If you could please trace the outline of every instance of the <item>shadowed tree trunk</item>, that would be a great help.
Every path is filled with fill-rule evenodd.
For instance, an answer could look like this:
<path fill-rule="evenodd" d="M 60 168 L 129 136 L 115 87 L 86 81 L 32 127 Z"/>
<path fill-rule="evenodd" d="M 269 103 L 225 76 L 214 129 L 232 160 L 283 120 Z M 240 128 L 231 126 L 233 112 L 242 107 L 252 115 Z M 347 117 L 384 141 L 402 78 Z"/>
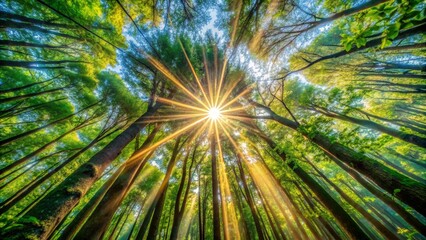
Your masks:
<path fill-rule="evenodd" d="M 158 227 L 160 220 L 166 194 L 169 182 L 174 166 L 180 150 L 185 142 L 180 145 L 180 137 L 176 140 L 173 151 L 168 164 L 165 176 L 162 182 L 153 202 L 149 209 L 141 226 L 136 237 L 136 239 L 140 240 L 144 239 L 147 229 L 148 233 L 147 239 L 155 239 L 157 233 Z M 147 228 L 149 224 L 149 229 Z"/>
<path fill-rule="evenodd" d="M 91 232 L 90 238 L 99 239 L 103 237 L 114 215 L 120 204 L 130 189 L 133 183 L 147 162 L 153 151 L 148 152 L 143 155 L 136 158 L 133 156 L 137 156 L 139 152 L 145 151 L 149 148 L 153 141 L 155 136 L 159 129 L 159 125 L 157 125 L 149 135 L 140 148 L 124 164 L 119 175 L 111 185 L 107 181 L 107 192 L 102 197 L 102 199 L 88 218 L 75 237 L 77 239 L 84 239 L 89 237 L 86 233 Z"/>
<path fill-rule="evenodd" d="M 347 202 L 371 223 L 373 224 L 373 226 L 385 236 L 389 239 L 397 239 L 400 238 L 388 229 L 378 220 L 371 215 L 368 211 L 364 209 L 364 207 L 360 205 L 356 202 L 342 190 L 334 183 L 330 180 L 313 164 L 306 158 L 305 159 L 324 180 L 337 191 L 342 198 Z"/>
<path fill-rule="evenodd" d="M 384 133 L 402 140 L 409 143 L 416 145 L 423 148 L 426 148 L 426 138 L 425 138 L 411 134 L 405 133 L 385 126 L 369 120 L 361 119 L 339 114 L 317 106 L 312 106 L 313 110 L 322 114 L 328 117 L 338 119 L 349 122 L 374 130 Z"/>
<path fill-rule="evenodd" d="M 20 233 L 9 237 L 9 239 L 28 239 L 32 238 L 47 239 L 56 227 L 60 223 L 87 192 L 93 184 L 102 174 L 102 173 L 120 153 L 125 146 L 130 143 L 143 128 L 148 124 L 145 120 L 153 115 L 159 107 L 158 103 L 155 107 L 150 106 L 146 112 L 134 123 L 120 134 L 106 146 L 92 157 L 88 162 L 84 164 L 69 176 L 47 195 L 28 212 L 22 217 L 34 217 L 39 220 L 39 224 L 30 223 L 22 220 L 23 225 L 18 227 L 21 230 L 15 230 Z"/>
<path fill-rule="evenodd" d="M 395 194 L 395 197 L 413 208 L 425 216 L 426 214 L 426 187 L 425 185 L 414 180 L 368 157 L 338 143 L 332 142 L 325 136 L 319 133 L 312 135 L 307 134 L 302 132 L 302 134 L 320 147 L 325 153 L 330 154 L 365 175 L 379 186 L 394 196 L 394 189 L 400 189 L 399 193 Z M 261 108 L 269 114 L 269 118 L 276 121 L 281 124 L 300 132 L 299 125 L 292 121 L 278 115 L 269 108 L 258 103 L 251 102 L 256 106 Z"/>
<path fill-rule="evenodd" d="M 174 207 L 174 213 L 172 227 L 170 236 L 169 240 L 170 239 L 174 240 L 178 238 L 178 234 L 180 225 L 187 205 L 187 200 L 189 193 L 190 187 L 192 180 L 192 173 L 191 171 L 195 160 L 195 156 L 198 145 L 194 147 L 193 153 L 191 157 L 191 163 L 188 170 L 186 170 L 187 166 L 187 162 L 189 157 L 189 152 L 184 160 L 182 168 L 183 174 L 182 172 L 181 181 L 179 187 L 178 192 L 176 196 Z M 184 195 L 181 205 L 180 203 L 185 183 L 186 175 L 188 175 L 187 186 Z"/>
<path fill-rule="evenodd" d="M 339 204 L 336 200 L 332 198 L 330 194 L 317 182 L 305 171 L 300 167 L 293 161 L 287 161 L 285 153 L 280 153 L 275 142 L 274 142 L 268 137 L 262 133 L 258 131 L 258 136 L 262 138 L 268 145 L 281 159 L 284 163 L 288 165 L 291 170 L 310 188 L 321 201 L 324 205 L 333 215 L 339 223 L 346 231 L 349 236 L 355 239 L 368 239 L 368 237 L 362 230 L 358 225 L 350 216 Z"/>
<path fill-rule="evenodd" d="M 213 133 L 210 140 L 211 142 L 211 150 L 212 172 L 212 190 L 213 212 L 213 235 L 214 239 L 219 240 L 221 239 L 220 216 L 220 208 L 219 203 L 220 193 L 218 175 L 217 168 L 218 168 L 217 164 L 216 147 L 217 142 L 214 134 Z"/>

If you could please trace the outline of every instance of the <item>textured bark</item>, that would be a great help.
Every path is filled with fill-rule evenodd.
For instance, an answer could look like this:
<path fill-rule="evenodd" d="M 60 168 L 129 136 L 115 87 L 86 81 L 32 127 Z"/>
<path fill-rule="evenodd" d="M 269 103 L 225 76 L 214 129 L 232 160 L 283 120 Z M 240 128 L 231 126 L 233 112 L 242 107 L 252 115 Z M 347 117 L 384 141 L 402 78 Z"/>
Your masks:
<path fill-rule="evenodd" d="M 237 163 L 239 171 L 240 178 L 247 201 L 249 207 L 252 214 L 259 240 L 261 240 L 265 239 L 262 229 L 258 213 L 256 210 L 255 205 L 246 180 L 243 168 L 241 162 L 241 157 L 239 156 Z"/>
<path fill-rule="evenodd" d="M 316 144 L 326 153 L 338 159 L 342 162 L 350 166 L 370 179 L 393 196 L 395 189 L 400 189 L 399 193 L 395 194 L 395 197 L 413 208 L 421 214 L 426 215 L 426 185 L 418 182 L 368 157 L 338 143 L 332 142 L 325 136 L 319 133 L 311 135 L 300 131 L 298 124 L 290 120 L 278 115 L 269 108 L 257 103 L 253 103 L 254 105 L 263 109 L 270 114 L 270 119 L 274 120 L 286 126 L 302 133 L 306 137 Z"/>
<path fill-rule="evenodd" d="M 220 193 L 218 175 L 217 169 L 218 167 L 217 165 L 216 146 L 217 143 L 214 134 L 212 134 L 211 141 L 211 150 L 212 172 L 212 190 L 213 212 L 213 235 L 214 239 L 219 240 L 221 239 L 220 218 L 220 210 L 219 201 Z"/>
<path fill-rule="evenodd" d="M 104 236 L 113 217 L 118 208 L 130 189 L 133 183 L 147 162 L 153 151 L 137 158 L 132 157 L 149 148 L 154 139 L 159 127 L 157 126 L 149 135 L 139 150 L 136 151 L 124 165 L 117 179 L 109 186 L 104 187 L 109 189 L 102 197 L 102 199 L 88 218 L 75 237 L 77 239 L 100 239 Z M 86 233 L 91 232 L 90 236 Z M 109 185 L 109 181 L 105 184 Z"/>
<path fill-rule="evenodd" d="M 326 109 L 313 107 L 317 111 L 325 116 L 349 122 L 374 130 L 378 131 L 397 138 L 409 143 L 416 145 L 423 148 L 426 148 L 426 138 L 421 137 L 413 134 L 409 134 L 377 123 L 369 120 L 361 119 L 356 118 L 328 111 Z"/>
<path fill-rule="evenodd" d="M 350 216 L 328 192 L 317 182 L 304 170 L 300 167 L 293 161 L 287 161 L 285 154 L 279 152 L 276 144 L 269 138 L 265 135 L 261 133 L 257 134 L 269 145 L 269 147 L 275 151 L 284 163 L 286 163 L 293 172 L 311 189 L 324 205 L 332 214 L 349 236 L 354 239 L 368 239 L 368 237 L 363 231 L 360 227 Z"/>
<path fill-rule="evenodd" d="M 325 176 L 320 170 L 316 168 L 316 166 L 309 161 L 308 162 L 321 177 L 331 186 L 339 193 L 339 195 L 355 209 L 364 217 L 380 232 L 388 239 L 398 239 L 398 236 L 392 232 L 383 225 L 380 221 L 375 218 L 363 207 L 356 202 L 341 189 L 334 183 Z"/>
<path fill-rule="evenodd" d="M 147 239 L 155 239 L 158 230 L 158 226 L 161 218 L 161 214 L 168 185 L 178 154 L 183 144 L 179 147 L 180 139 L 179 137 L 175 143 L 172 155 L 170 158 L 167 168 L 165 176 L 161 184 L 153 202 L 148 211 L 136 237 L 136 239 L 140 240 L 144 239 L 145 234 L 148 229 L 148 234 Z M 149 229 L 147 228 L 149 224 Z"/>
<path fill-rule="evenodd" d="M 39 224 L 29 223 L 21 220 L 23 226 L 17 226 L 15 233 L 7 238 L 11 239 L 47 239 L 54 230 L 87 192 L 94 183 L 101 175 L 102 173 L 120 153 L 124 147 L 132 141 L 139 131 L 141 131 L 148 123 L 144 121 L 147 117 L 152 116 L 156 111 L 159 105 L 155 107 L 149 107 L 146 113 L 141 116 L 137 121 L 120 134 L 106 146 L 92 157 L 88 162 L 84 164 L 62 182 L 30 210 L 24 217 L 34 217 L 38 219 Z M 15 230 L 12 228 L 9 234 Z"/>
<path fill-rule="evenodd" d="M 63 118 L 56 120 L 53 121 L 47 124 L 42 126 L 28 131 L 14 136 L 8 138 L 0 141 L 0 146 L 3 146 L 11 143 L 17 140 L 30 135 L 41 130 L 54 125 L 63 121 L 67 120 L 88 109 L 98 104 L 100 102 L 99 101 L 82 109 L 75 113 L 73 113 Z"/>
<path fill-rule="evenodd" d="M 81 228 L 85 221 L 93 210 L 99 203 L 108 190 L 118 177 L 122 170 L 121 166 L 102 186 L 90 200 L 87 204 L 86 203 L 81 211 L 73 218 L 72 222 L 67 225 L 61 234 L 58 239 L 63 240 L 71 240 L 74 236 L 77 231 Z"/>

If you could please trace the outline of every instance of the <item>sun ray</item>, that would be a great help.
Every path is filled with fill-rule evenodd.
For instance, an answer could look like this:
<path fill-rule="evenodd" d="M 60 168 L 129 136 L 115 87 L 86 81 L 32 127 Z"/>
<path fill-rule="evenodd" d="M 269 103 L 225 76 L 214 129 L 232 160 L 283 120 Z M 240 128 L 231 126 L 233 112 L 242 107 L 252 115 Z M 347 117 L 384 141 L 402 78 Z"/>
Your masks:
<path fill-rule="evenodd" d="M 221 193 L 222 210 L 224 226 L 225 239 L 240 239 L 240 234 L 238 226 L 238 221 L 236 217 L 236 213 L 229 185 L 229 181 L 227 176 L 225 164 L 223 156 L 223 152 L 219 134 L 218 125 L 214 122 L 216 141 L 218 144 L 218 153 L 219 151 L 218 160 L 219 174 Z M 231 228 L 228 227 L 231 226 Z"/>
<path fill-rule="evenodd" d="M 225 108 L 230 105 L 237 101 L 243 96 L 250 92 L 252 89 L 253 84 L 252 84 L 249 86 L 239 94 L 237 96 L 230 100 L 225 104 L 221 106 L 220 107 L 221 111 L 224 107 Z"/>
<path fill-rule="evenodd" d="M 157 99 L 159 102 L 166 103 L 173 105 L 175 105 L 189 109 L 190 109 L 203 112 L 207 112 L 209 111 L 205 110 L 209 108 L 204 109 L 202 108 L 196 107 L 183 103 L 172 100 L 166 98 L 158 97 L 158 99 Z"/>
<path fill-rule="evenodd" d="M 208 108 L 208 106 L 200 100 L 183 85 L 164 65 L 154 58 L 150 56 L 148 56 L 148 60 L 155 68 L 161 72 L 179 88 L 184 91 L 187 95 L 188 96 L 192 98 L 198 102 L 203 106 L 206 108 Z"/>
<path fill-rule="evenodd" d="M 209 70 L 209 64 L 207 60 L 207 56 L 206 55 L 204 47 L 202 50 L 203 56 L 203 60 L 205 73 L 207 85 L 208 90 L 209 94 L 210 101 L 213 105 L 213 90 L 211 84 L 211 78 L 210 74 L 211 74 Z"/>
<path fill-rule="evenodd" d="M 216 105 L 219 106 L 223 105 L 223 103 L 227 100 L 229 96 L 232 92 L 236 86 L 243 78 L 244 77 L 240 77 L 237 81 L 232 81 L 230 85 L 229 83 L 230 86 L 227 87 L 227 91 L 223 94 L 218 104 Z"/>
<path fill-rule="evenodd" d="M 220 97 L 223 81 L 225 74 L 225 72 L 227 64 L 228 61 L 226 57 L 225 58 L 222 65 L 222 69 L 219 78 L 219 82 L 216 91 L 215 106 L 218 106 L 218 103 L 220 99 Z"/>
<path fill-rule="evenodd" d="M 157 147 L 182 134 L 199 123 L 207 119 L 208 118 L 207 116 L 197 120 L 190 124 L 182 128 L 175 132 L 168 135 L 168 136 L 153 144 L 149 147 L 138 152 L 131 157 L 128 161 L 129 162 L 136 161 L 142 155 L 148 152 L 153 149 L 157 148 Z"/>
<path fill-rule="evenodd" d="M 207 97 L 204 89 L 199 79 L 191 62 L 181 41 L 180 40 L 180 39 L 178 40 L 185 57 L 195 78 L 200 90 L 201 90 L 203 97 L 204 97 L 209 108 L 212 107 L 212 106 Z"/>
<path fill-rule="evenodd" d="M 146 120 L 136 122 L 139 123 L 163 123 L 172 121 L 187 120 L 191 119 L 192 118 L 202 117 L 206 115 L 205 114 L 197 113 L 194 113 L 190 114 L 172 115 L 164 115 L 156 117 L 148 118 L 146 118 Z"/>

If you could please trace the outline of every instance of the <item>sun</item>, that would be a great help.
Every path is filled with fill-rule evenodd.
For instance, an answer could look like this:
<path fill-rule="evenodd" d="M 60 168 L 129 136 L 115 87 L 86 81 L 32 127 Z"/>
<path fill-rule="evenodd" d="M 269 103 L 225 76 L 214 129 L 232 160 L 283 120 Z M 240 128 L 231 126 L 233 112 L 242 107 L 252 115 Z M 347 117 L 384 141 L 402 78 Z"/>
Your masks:
<path fill-rule="evenodd" d="M 210 120 L 214 121 L 218 120 L 221 116 L 221 112 L 219 108 L 215 107 L 211 107 L 208 111 L 208 115 L 209 119 L 212 119 Z"/>

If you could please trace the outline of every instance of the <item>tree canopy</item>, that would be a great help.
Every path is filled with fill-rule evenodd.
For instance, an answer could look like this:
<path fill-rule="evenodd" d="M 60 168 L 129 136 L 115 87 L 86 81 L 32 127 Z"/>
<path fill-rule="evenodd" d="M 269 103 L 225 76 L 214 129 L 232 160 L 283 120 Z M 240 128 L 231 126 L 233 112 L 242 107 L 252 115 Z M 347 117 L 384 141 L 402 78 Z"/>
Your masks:
<path fill-rule="evenodd" d="M 311 0 L 222 0 L 151 0 L 92 0 L 3 0 L 0 7 L 0 239 L 343 239 L 426 239 L 426 34 L 426 3 L 421 0 Z"/>

